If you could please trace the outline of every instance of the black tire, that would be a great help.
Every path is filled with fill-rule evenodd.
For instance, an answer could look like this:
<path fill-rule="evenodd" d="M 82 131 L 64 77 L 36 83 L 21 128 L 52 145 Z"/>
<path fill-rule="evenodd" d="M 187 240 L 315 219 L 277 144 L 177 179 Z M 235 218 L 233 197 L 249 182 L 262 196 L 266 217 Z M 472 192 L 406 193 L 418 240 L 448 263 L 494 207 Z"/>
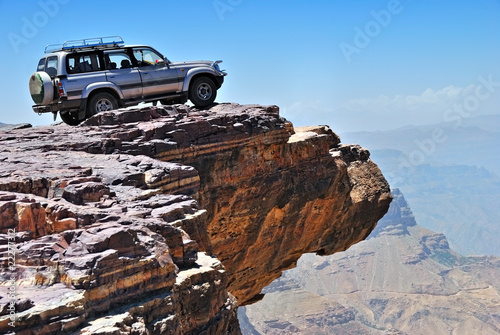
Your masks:
<path fill-rule="evenodd" d="M 64 113 L 60 113 L 60 117 L 63 122 L 69 125 L 74 126 L 75 126 L 81 123 L 84 119 L 85 118 L 81 119 L 78 117 L 79 113 L 80 112 L 68 112 Z"/>
<path fill-rule="evenodd" d="M 211 105 L 215 100 L 217 93 L 217 87 L 211 79 L 207 77 L 197 77 L 190 85 L 189 94 L 189 98 L 193 104 L 197 107 L 205 107 Z"/>
<path fill-rule="evenodd" d="M 99 92 L 92 95 L 89 100 L 87 104 L 86 115 L 86 119 L 100 112 L 113 110 L 118 108 L 118 103 L 116 99 L 112 94 L 105 92 Z"/>

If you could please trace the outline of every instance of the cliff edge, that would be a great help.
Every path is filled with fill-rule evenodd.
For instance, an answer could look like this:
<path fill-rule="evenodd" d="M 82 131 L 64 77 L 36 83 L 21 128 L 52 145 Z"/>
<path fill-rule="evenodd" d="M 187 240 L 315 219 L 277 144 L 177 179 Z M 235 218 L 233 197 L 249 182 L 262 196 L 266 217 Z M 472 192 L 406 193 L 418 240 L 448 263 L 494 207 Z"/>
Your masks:
<path fill-rule="evenodd" d="M 182 105 L 150 107 L 114 111 L 95 115 L 76 128 L 62 125 L 0 131 L 0 244 L 3 266 L 0 276 L 0 331 L 21 334 L 50 334 L 74 332 L 85 334 L 207 334 L 240 334 L 236 311 L 237 307 L 261 299 L 261 289 L 280 276 L 282 271 L 293 266 L 303 253 L 332 254 L 366 238 L 388 209 L 391 198 L 389 186 L 376 165 L 370 160 L 368 151 L 356 145 L 341 145 L 339 137 L 326 126 L 297 128 L 280 116 L 277 106 L 220 104 L 206 110 L 199 110 Z"/>

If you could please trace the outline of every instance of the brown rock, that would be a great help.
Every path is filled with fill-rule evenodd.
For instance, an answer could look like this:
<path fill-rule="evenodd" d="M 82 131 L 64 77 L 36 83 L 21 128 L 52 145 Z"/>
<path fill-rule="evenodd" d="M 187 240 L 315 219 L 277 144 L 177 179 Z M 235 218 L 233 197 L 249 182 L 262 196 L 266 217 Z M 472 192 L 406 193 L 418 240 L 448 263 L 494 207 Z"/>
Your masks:
<path fill-rule="evenodd" d="M 0 242 L 6 250 L 9 230 L 15 228 L 18 248 L 16 275 L 19 282 L 19 299 L 33 299 L 33 306 L 19 313 L 15 331 L 45 334 L 76 331 L 91 334 L 131 333 L 212 334 L 239 334 L 234 294 L 242 305 L 259 298 L 261 289 L 293 265 L 304 252 L 327 254 L 342 250 L 366 237 L 387 209 L 391 199 L 388 185 L 366 150 L 358 146 L 339 146 L 340 138 L 326 126 L 295 129 L 291 123 L 280 117 L 277 106 L 221 104 L 204 111 L 181 105 L 112 111 L 96 115 L 77 127 L 57 126 L 7 130 L 0 133 L 2 144 L 0 175 Z M 0 288 L 0 307 L 8 304 L 5 281 Z M 7 316 L 0 318 L 0 331 L 9 330 Z M 218 260 L 199 251 L 215 255 Z"/>

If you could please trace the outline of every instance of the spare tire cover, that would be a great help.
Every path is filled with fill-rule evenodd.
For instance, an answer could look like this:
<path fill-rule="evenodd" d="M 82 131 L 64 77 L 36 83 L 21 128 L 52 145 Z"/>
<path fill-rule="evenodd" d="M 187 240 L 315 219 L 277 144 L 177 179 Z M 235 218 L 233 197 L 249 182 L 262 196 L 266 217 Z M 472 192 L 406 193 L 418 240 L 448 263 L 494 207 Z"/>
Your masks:
<path fill-rule="evenodd" d="M 30 93 L 33 100 L 37 105 L 48 105 L 53 101 L 54 91 L 52 80 L 46 72 L 40 71 L 32 74 L 30 78 L 29 85 Z"/>

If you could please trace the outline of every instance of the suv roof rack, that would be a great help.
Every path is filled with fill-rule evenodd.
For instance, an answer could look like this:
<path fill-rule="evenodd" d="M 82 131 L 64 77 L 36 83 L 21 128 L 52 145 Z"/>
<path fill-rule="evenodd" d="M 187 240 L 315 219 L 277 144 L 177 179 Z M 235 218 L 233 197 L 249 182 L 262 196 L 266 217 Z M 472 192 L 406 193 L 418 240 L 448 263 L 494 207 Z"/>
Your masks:
<path fill-rule="evenodd" d="M 49 53 L 54 52 L 66 50 L 82 50 L 89 49 L 110 48 L 117 47 L 124 44 L 123 39 L 119 36 L 110 36 L 108 37 L 102 37 L 92 38 L 77 40 L 66 41 L 62 44 L 47 45 L 45 49 L 45 53 Z"/>

